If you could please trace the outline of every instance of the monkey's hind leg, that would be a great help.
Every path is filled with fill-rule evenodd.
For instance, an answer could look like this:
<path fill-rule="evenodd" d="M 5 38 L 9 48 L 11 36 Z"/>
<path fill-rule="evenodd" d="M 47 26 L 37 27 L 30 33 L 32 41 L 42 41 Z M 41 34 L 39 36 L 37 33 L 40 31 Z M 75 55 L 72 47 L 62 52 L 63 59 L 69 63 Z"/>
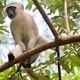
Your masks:
<path fill-rule="evenodd" d="M 48 38 L 44 36 L 39 36 L 36 42 L 36 46 L 41 45 L 47 43 L 52 41 Z"/>

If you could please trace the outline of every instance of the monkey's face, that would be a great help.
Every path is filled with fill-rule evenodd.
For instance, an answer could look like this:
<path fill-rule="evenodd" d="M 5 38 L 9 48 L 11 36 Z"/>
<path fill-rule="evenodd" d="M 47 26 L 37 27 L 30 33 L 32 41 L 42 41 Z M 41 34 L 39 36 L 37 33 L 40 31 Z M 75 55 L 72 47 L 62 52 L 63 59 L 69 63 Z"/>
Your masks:
<path fill-rule="evenodd" d="M 12 3 L 8 5 L 5 10 L 9 18 L 12 19 L 16 17 L 20 14 L 21 16 L 21 12 L 24 10 L 24 6 L 20 3 Z"/>
<path fill-rule="evenodd" d="M 9 18 L 12 19 L 16 16 L 16 7 L 14 6 L 10 6 L 6 8 L 6 11 Z"/>

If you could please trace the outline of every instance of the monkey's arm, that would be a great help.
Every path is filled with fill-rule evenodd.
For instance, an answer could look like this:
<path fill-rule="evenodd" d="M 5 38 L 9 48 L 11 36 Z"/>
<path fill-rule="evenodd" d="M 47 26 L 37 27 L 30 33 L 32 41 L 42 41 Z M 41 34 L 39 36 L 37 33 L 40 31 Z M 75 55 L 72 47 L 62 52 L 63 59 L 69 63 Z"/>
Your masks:
<path fill-rule="evenodd" d="M 12 23 L 11 24 L 11 30 L 13 37 L 15 41 L 15 45 L 19 45 L 20 46 L 22 51 L 26 50 L 26 47 L 22 40 L 23 40 L 22 37 L 23 37 L 21 33 L 22 30 L 18 27 L 17 26 L 15 23 L 14 27 Z"/>
<path fill-rule="evenodd" d="M 15 46 L 12 52 L 12 54 L 13 54 L 15 58 L 21 55 L 23 52 L 24 50 L 25 52 L 26 48 L 23 42 L 22 43 L 22 38 L 18 31 L 14 30 L 16 31 L 12 30 L 13 37 L 15 41 Z"/>

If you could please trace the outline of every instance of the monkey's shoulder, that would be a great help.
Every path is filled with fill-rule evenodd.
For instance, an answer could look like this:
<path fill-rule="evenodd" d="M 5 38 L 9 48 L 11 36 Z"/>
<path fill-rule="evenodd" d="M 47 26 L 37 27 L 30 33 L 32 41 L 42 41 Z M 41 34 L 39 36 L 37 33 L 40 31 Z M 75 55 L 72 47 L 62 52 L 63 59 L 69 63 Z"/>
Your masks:
<path fill-rule="evenodd" d="M 33 20 L 33 18 L 31 14 L 27 12 L 24 12 L 23 15 L 24 18 L 28 20 Z"/>

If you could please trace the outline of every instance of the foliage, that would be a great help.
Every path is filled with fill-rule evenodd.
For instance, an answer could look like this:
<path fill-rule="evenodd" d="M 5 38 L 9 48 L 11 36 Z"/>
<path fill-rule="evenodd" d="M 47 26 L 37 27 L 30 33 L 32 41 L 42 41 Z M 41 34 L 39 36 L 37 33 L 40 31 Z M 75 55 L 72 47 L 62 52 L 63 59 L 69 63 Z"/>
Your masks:
<path fill-rule="evenodd" d="M 9 32 L 7 28 L 6 27 L 5 25 L 4 27 L 4 21 L 5 23 L 4 19 L 5 17 L 4 12 L 4 8 L 6 4 L 6 0 L 0 0 L 0 37 L 4 37 L 2 36 L 7 32 L 8 33 Z M 0 43 L 2 43 L 4 41 L 0 39 Z"/>
<path fill-rule="evenodd" d="M 71 44 L 65 45 L 60 47 L 61 57 L 60 56 L 60 60 L 59 64 L 60 63 L 62 67 L 62 72 L 66 72 L 62 74 L 62 80 L 80 80 L 80 76 L 79 76 L 80 74 L 79 69 L 80 71 L 79 65 L 80 67 L 80 43 L 74 43 L 76 44 Z M 51 20 L 54 26 L 59 33 L 59 34 L 64 36 L 67 35 L 66 30 L 64 10 L 64 0 L 39 0 L 40 4 L 46 9 L 46 11 L 48 10 L 47 14 L 48 16 L 50 15 L 54 15 L 52 16 L 51 16 Z M 35 68 L 35 72 L 37 72 L 37 75 L 41 77 L 45 77 L 45 80 L 58 80 L 58 74 L 56 70 L 55 72 L 56 69 L 57 71 L 57 68 L 54 70 L 54 68 L 57 64 L 56 52 L 54 52 L 48 56 L 49 60 L 46 60 L 43 64 L 42 62 L 36 67 Z M 80 33 L 79 30 L 80 32 L 80 22 L 79 24 L 80 16 L 80 1 L 78 0 L 67 0 L 68 4 L 68 9 L 69 21 L 71 33 L 72 34 L 74 35 Z M 16 67 L 13 67 L 1 73 L 0 74 L 0 80 L 5 80 L 6 77 L 6 79 L 7 80 L 8 76 L 9 77 L 16 71 Z M 0 17 L 0 25 L 1 23 L 0 30 L 0 34 L 3 34 L 3 31 L 7 31 L 6 30 L 2 25 L 4 18 L 2 11 L 3 6 L 2 3 L 6 3 L 4 1 L 6 0 L 0 0 L 0 14 L 1 12 Z M 28 77 L 27 77 L 27 73 L 25 76 L 25 70 L 22 70 L 21 73 L 23 75 L 16 75 L 16 77 L 14 75 L 14 79 L 17 80 L 18 80 L 17 78 L 19 78 L 19 80 L 27 80 L 25 79 L 27 78 L 32 78 L 28 80 L 34 80 L 29 74 Z M 29 10 L 31 10 L 33 5 L 33 4 L 32 0 L 26 0 L 28 1 L 28 5 L 25 7 Z M 34 11 L 37 9 L 34 7 L 33 11 Z"/>

